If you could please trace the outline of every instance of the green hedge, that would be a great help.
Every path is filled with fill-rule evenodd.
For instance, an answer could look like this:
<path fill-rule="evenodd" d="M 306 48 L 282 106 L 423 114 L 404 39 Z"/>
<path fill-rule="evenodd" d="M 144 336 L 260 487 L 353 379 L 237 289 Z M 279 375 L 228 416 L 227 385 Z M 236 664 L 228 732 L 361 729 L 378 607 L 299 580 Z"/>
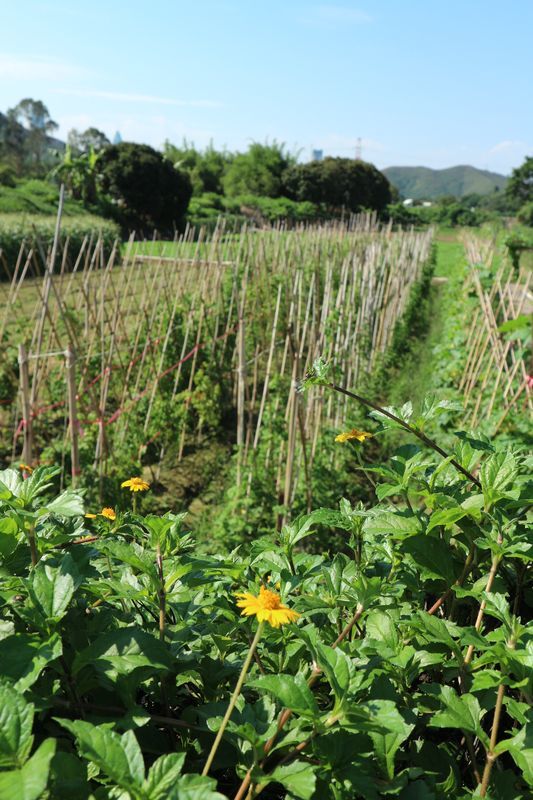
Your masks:
<path fill-rule="evenodd" d="M 23 243 L 27 253 L 33 247 L 37 268 L 43 268 L 43 257 L 51 246 L 53 239 L 56 219 L 54 215 L 4 214 L 0 213 L 0 248 L 2 252 L 0 260 L 0 280 L 6 280 L 14 268 L 20 248 Z M 74 216 L 67 216 L 62 219 L 61 228 L 61 243 L 65 242 L 68 236 L 69 243 L 70 263 L 74 262 L 85 236 L 93 236 L 94 241 L 100 233 L 103 237 L 105 253 L 109 253 L 115 240 L 120 237 L 120 228 L 115 223 L 93 215 L 85 214 Z"/>

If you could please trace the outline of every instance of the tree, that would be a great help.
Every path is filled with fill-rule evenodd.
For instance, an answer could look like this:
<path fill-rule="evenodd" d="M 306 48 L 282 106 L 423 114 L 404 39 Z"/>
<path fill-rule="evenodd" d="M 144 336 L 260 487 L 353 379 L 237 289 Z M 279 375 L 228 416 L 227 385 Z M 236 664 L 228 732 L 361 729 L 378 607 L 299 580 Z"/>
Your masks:
<path fill-rule="evenodd" d="M 137 229 L 146 232 L 155 228 L 164 233 L 172 233 L 175 228 L 180 225 L 187 208 L 192 192 L 191 182 L 187 174 L 177 169 L 158 152 L 149 146 L 125 142 L 102 149 L 98 163 L 98 189 L 101 201 L 109 213 L 117 219 L 125 230 Z"/>
<path fill-rule="evenodd" d="M 284 191 L 290 198 L 301 202 L 306 201 L 324 205 L 329 211 L 337 212 L 344 208 L 352 212 L 367 209 L 383 211 L 392 199 L 391 185 L 385 176 L 371 164 L 358 160 L 328 157 L 321 161 L 315 161 L 290 167 L 283 176 Z"/>
<path fill-rule="evenodd" d="M 24 156 L 30 168 L 39 171 L 43 163 L 48 145 L 47 137 L 58 128 L 57 123 L 52 120 L 48 110 L 42 101 L 29 98 L 24 98 L 14 108 L 7 110 L 7 117 L 14 131 L 17 125 L 24 129 L 23 144 Z"/>
<path fill-rule="evenodd" d="M 250 145 L 247 152 L 237 154 L 231 162 L 223 179 L 223 183 L 225 194 L 230 197 L 241 195 L 252 195 L 272 197 L 278 197 L 283 194 L 283 174 L 292 165 L 296 163 L 296 157 L 287 153 L 283 144 L 278 144 L 275 140 L 272 145 L 256 143 Z"/>
<path fill-rule="evenodd" d="M 50 172 L 49 177 L 58 179 L 63 182 L 74 199 L 80 200 L 86 205 L 91 205 L 97 203 L 97 166 L 100 154 L 91 147 L 89 151 L 77 154 L 73 154 L 71 146 L 67 144 L 63 161 Z"/>
<path fill-rule="evenodd" d="M 506 194 L 515 204 L 515 208 L 522 206 L 529 202 L 533 202 L 533 157 L 526 157 L 524 163 L 519 167 L 514 169 L 506 187 Z"/>
<path fill-rule="evenodd" d="M 203 151 L 197 150 L 193 144 L 184 139 L 180 148 L 166 140 L 163 149 L 164 156 L 172 162 L 177 169 L 187 172 L 191 180 L 194 196 L 199 196 L 205 193 L 223 194 L 223 177 L 232 159 L 231 155 L 225 151 L 216 151 L 212 143 Z"/>
<path fill-rule="evenodd" d="M 103 132 L 94 127 L 90 127 L 83 132 L 79 132 L 76 128 L 70 130 L 67 137 L 68 144 L 74 152 L 84 153 L 88 153 L 91 149 L 97 152 L 105 147 L 110 145 L 110 141 Z"/>

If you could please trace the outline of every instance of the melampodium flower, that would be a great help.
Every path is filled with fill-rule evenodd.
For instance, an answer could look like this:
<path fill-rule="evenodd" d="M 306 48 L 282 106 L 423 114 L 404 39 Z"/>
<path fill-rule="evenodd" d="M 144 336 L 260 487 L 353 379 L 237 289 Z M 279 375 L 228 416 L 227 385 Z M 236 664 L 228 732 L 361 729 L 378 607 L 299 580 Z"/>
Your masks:
<path fill-rule="evenodd" d="M 113 508 L 109 507 L 104 507 L 99 515 L 113 521 L 114 520 L 116 519 L 116 514 Z"/>
<path fill-rule="evenodd" d="M 31 475 L 33 471 L 33 468 L 26 464 L 22 463 L 20 464 L 19 465 L 19 469 Z"/>
<path fill-rule="evenodd" d="M 237 603 L 238 607 L 243 609 L 240 615 L 250 616 L 255 615 L 259 622 L 266 621 L 272 626 L 276 628 L 284 624 L 295 621 L 300 615 L 281 603 L 281 599 L 278 594 L 269 590 L 262 586 L 257 597 L 249 593 L 237 593 L 236 597 L 240 598 Z"/>
<path fill-rule="evenodd" d="M 134 477 L 125 481 L 121 484 L 121 488 L 129 488 L 131 492 L 145 491 L 149 489 L 150 484 L 145 481 L 139 477 Z"/>
<path fill-rule="evenodd" d="M 372 438 L 373 434 L 355 429 L 353 429 L 350 431 L 341 433 L 335 437 L 335 441 L 342 443 L 354 439 L 360 442 L 364 442 L 368 438 Z"/>

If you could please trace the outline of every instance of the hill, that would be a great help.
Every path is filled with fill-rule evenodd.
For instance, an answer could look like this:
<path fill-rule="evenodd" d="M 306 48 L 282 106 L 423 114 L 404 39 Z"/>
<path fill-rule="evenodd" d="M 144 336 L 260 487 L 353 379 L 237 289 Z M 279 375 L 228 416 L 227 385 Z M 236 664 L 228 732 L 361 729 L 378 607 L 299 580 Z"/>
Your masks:
<path fill-rule="evenodd" d="M 485 170 L 481 170 L 467 165 L 462 165 L 439 170 L 435 170 L 425 167 L 406 167 L 394 166 L 382 170 L 389 180 L 399 191 L 403 197 L 417 199 L 434 199 L 448 195 L 460 197 L 470 194 L 490 194 L 496 189 L 503 190 L 508 180 L 505 176 Z"/>

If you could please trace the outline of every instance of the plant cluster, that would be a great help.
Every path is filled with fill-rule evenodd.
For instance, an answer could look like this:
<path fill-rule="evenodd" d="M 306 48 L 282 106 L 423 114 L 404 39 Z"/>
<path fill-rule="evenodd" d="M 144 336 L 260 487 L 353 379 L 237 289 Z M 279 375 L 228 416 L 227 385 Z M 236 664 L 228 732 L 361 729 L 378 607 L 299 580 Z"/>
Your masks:
<path fill-rule="evenodd" d="M 362 448 L 391 427 L 415 437 L 383 464 L 363 464 L 366 471 L 376 477 L 378 502 L 366 508 L 342 499 L 337 508 L 320 508 L 241 548 L 207 557 L 198 555 L 194 534 L 182 530 L 183 514 L 154 515 L 93 508 L 85 519 L 81 498 L 69 489 L 54 498 L 50 491 L 57 469 L 9 470 L 0 473 L 1 635 L 0 799 L 38 800 L 41 796 L 134 800 L 250 798 L 288 798 L 465 800 L 472 797 L 525 800 L 533 783 L 531 736 L 532 717 L 531 548 L 526 526 L 530 502 L 527 478 L 532 459 L 465 432 L 455 434 L 453 449 L 445 453 L 424 431 L 448 406 L 429 399 L 417 415 L 409 404 L 400 409 L 375 407 L 363 430 L 347 431 L 335 447 Z M 313 552 L 312 541 L 324 528 L 338 532 L 342 542 L 335 552 Z M 304 385 L 331 386 L 327 366 L 317 361 Z M 142 479 L 123 481 L 133 498 Z"/>

